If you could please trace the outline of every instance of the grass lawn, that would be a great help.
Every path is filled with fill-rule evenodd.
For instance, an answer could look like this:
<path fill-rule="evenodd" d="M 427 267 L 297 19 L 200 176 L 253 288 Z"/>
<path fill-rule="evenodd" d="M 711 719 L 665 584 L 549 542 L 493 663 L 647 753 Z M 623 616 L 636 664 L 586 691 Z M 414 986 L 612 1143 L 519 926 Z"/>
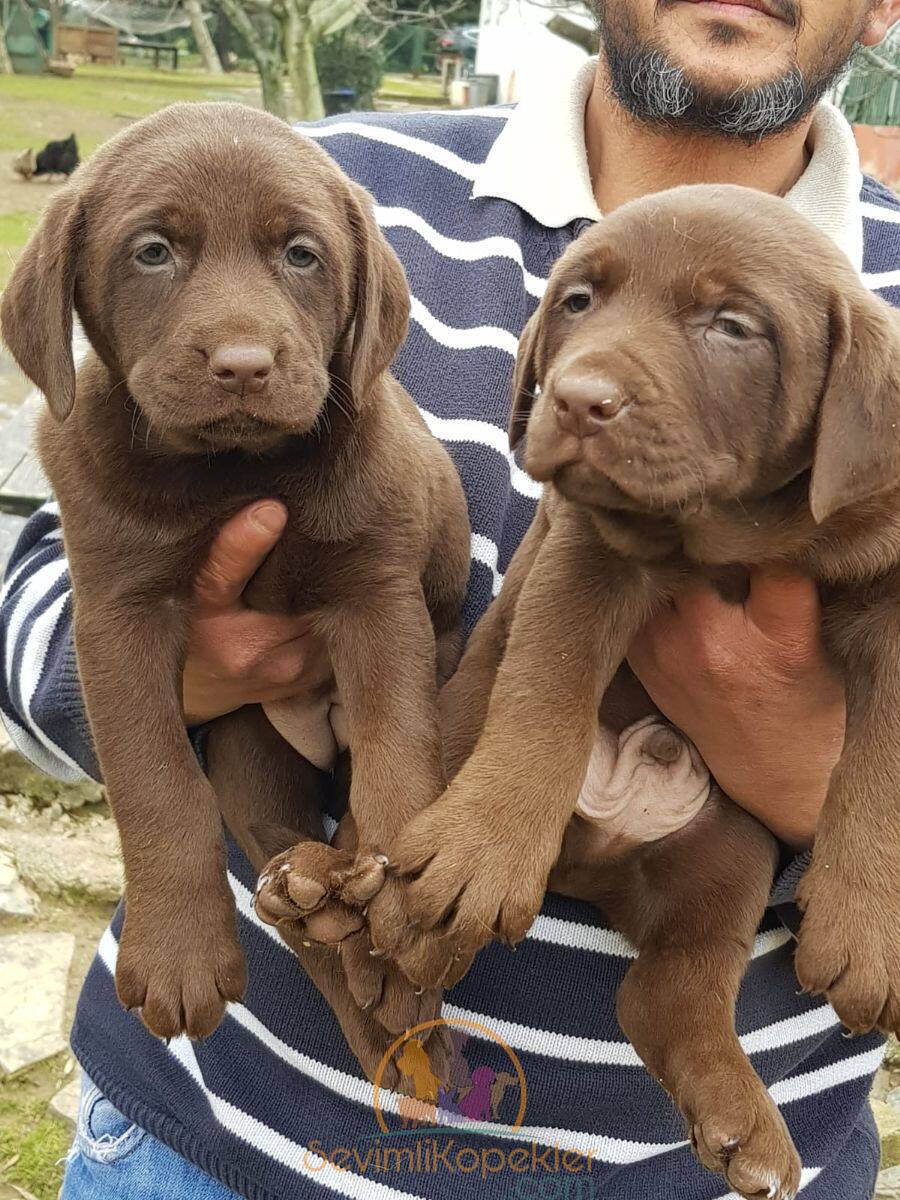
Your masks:
<path fill-rule="evenodd" d="M 261 103 L 257 77 L 254 73 L 236 72 L 219 77 L 210 76 L 189 65 L 176 71 L 131 64 L 115 67 L 81 65 L 70 80 L 51 75 L 4 77 L 0 97 L 0 291 L 5 284 L 15 260 L 45 204 L 56 193 L 59 183 L 40 179 L 24 182 L 6 166 L 11 155 L 29 146 L 39 149 L 49 140 L 63 138 L 75 131 L 83 158 L 128 124 L 176 101 L 232 100 L 255 105 Z M 423 107 L 443 103 L 439 81 L 434 77 L 385 76 L 380 96 L 391 106 L 404 102 Z"/>
<path fill-rule="evenodd" d="M 22 211 L 0 212 L 0 289 L 11 269 L 16 256 L 25 244 L 39 214 L 37 210 L 26 210 Z"/>
<path fill-rule="evenodd" d="M 61 1055 L 31 1070 L 0 1082 L 0 1198 L 31 1196 L 36 1200 L 56 1200 L 64 1168 L 63 1160 L 71 1144 L 73 1133 L 48 1111 L 47 1103 L 54 1093 L 66 1080 L 63 1074 L 63 1065 L 67 1056 Z"/>
<path fill-rule="evenodd" d="M 176 101 L 232 100 L 258 105 L 259 97 L 256 75 L 241 72 L 215 78 L 191 69 L 176 72 L 139 66 L 106 67 L 83 65 L 70 80 L 51 75 L 4 77 L 0 99 L 0 290 L 4 286 L 14 262 L 44 206 L 58 190 L 59 182 L 41 178 L 26 182 L 13 173 L 7 164 L 12 154 L 32 145 L 38 151 L 47 141 L 76 133 L 82 158 L 132 122 Z"/>
<path fill-rule="evenodd" d="M 422 107 L 436 106 L 446 104 L 441 88 L 441 82 L 437 76 L 423 75 L 416 78 L 406 75 L 385 75 L 378 93 L 379 98 L 387 100 L 400 98 L 420 102 Z"/>
<path fill-rule="evenodd" d="M 236 100 L 258 105 L 259 97 L 256 76 L 248 73 L 232 73 L 219 77 L 211 77 L 198 71 L 154 69 L 140 66 L 107 67 L 82 65 L 70 80 L 51 75 L 26 76 L 20 75 L 4 78 L 0 103 L 0 152 L 18 151 L 32 144 L 37 150 L 48 140 L 65 137 L 74 130 L 84 156 L 127 124 L 176 101 Z"/>

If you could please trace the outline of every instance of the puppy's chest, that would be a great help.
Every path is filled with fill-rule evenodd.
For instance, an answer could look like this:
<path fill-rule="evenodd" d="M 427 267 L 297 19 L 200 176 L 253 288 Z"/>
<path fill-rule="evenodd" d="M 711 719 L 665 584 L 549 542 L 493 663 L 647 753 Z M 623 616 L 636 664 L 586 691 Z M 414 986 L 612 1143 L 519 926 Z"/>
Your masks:
<path fill-rule="evenodd" d="M 817 527 L 807 513 L 777 514 L 745 512 L 723 515 L 685 529 L 683 547 L 686 563 L 695 570 L 708 573 L 732 564 L 789 566 L 823 584 L 864 583 L 882 576 L 900 561 L 900 513 L 878 507 L 838 514 Z"/>
<path fill-rule="evenodd" d="M 368 601 L 381 589 L 384 580 L 394 574 L 414 571 L 415 565 L 400 535 L 383 531 L 363 530 L 342 541 L 325 541 L 305 533 L 290 520 L 282 537 L 245 590 L 245 599 L 250 606 L 259 610 L 293 615 L 314 614 L 330 607 Z"/>

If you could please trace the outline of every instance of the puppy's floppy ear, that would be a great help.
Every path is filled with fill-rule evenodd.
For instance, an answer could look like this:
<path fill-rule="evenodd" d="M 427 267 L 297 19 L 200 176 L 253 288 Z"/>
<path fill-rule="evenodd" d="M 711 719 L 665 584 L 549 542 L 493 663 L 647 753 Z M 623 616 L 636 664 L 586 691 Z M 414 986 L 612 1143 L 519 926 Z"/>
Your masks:
<path fill-rule="evenodd" d="M 850 294 L 835 297 L 831 322 L 831 363 L 820 408 L 810 490 L 810 506 L 815 522 L 821 523 L 834 513 L 900 485 L 900 313 L 859 287 Z"/>
<path fill-rule="evenodd" d="M 407 332 L 410 307 L 409 291 L 403 267 L 375 221 L 371 198 L 363 188 L 350 184 L 349 213 L 356 256 L 356 283 L 351 324 L 332 365 L 332 371 L 346 382 L 357 405 L 361 404 L 380 374 L 388 370 Z"/>
<path fill-rule="evenodd" d="M 508 431 L 511 450 L 515 449 L 524 436 L 536 395 L 539 369 L 538 358 L 540 329 L 542 316 L 542 305 L 527 322 L 520 337 L 513 377 L 511 407 Z"/>
<path fill-rule="evenodd" d="M 75 399 L 75 371 L 72 353 L 73 310 L 77 260 L 83 225 L 83 212 L 77 191 L 70 184 L 48 207 L 19 260 L 3 294 L 0 316 L 3 338 L 18 364 L 44 395 L 55 418 L 61 422 L 69 415 Z"/>

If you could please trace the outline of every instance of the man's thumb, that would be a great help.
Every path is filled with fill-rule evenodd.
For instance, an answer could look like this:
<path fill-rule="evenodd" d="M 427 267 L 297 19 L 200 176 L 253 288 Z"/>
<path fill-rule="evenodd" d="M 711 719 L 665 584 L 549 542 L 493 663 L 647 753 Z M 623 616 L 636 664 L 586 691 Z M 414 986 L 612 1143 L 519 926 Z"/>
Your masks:
<path fill-rule="evenodd" d="M 208 558 L 198 574 L 194 586 L 194 597 L 198 604 L 208 608 L 230 608 L 238 602 L 245 587 L 280 538 L 287 520 L 287 512 L 283 505 L 267 499 L 240 511 L 222 526 L 212 544 Z"/>

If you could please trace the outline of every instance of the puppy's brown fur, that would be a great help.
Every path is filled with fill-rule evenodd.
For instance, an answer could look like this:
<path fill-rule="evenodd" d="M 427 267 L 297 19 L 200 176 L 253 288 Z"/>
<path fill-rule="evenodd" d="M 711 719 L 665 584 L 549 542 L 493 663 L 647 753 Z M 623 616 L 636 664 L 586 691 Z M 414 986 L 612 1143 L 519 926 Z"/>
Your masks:
<path fill-rule="evenodd" d="M 407 328 L 408 294 L 402 269 L 374 222 L 369 199 L 318 148 L 266 114 L 233 105 L 183 105 L 139 122 L 100 150 L 49 208 L 2 297 L 3 334 L 15 357 L 50 403 L 39 436 L 41 458 L 58 498 L 74 587 L 76 648 L 93 736 L 121 836 L 126 870 L 126 917 L 115 974 L 120 998 L 159 1036 L 208 1034 L 244 987 L 244 966 L 224 864 L 220 807 L 259 869 L 274 848 L 253 837 L 256 825 L 280 825 L 322 839 L 319 799 L 325 782 L 274 732 L 257 709 L 245 709 L 213 725 L 208 746 L 212 784 L 200 769 L 184 729 L 179 695 L 193 580 L 222 521 L 256 498 L 277 497 L 290 511 L 286 532 L 245 593 L 250 606 L 274 614 L 304 614 L 327 646 L 333 676 L 316 681 L 323 691 L 337 687 L 347 716 L 353 759 L 351 806 L 361 857 L 323 846 L 312 854 L 312 868 L 329 886 L 334 868 L 353 878 L 356 862 L 365 879 L 348 897 L 360 902 L 379 850 L 419 808 L 436 799 L 444 786 L 436 711 L 436 640 L 452 640 L 468 570 L 468 522 L 456 470 L 388 369 Z M 264 348 L 273 360 L 264 388 L 227 390 L 213 373 L 213 354 L 232 346 Z M 398 920 L 397 889 L 389 885 L 371 906 L 372 927 Z M 71 349 L 74 305 L 93 349 L 76 378 Z M 365 1057 L 376 1053 L 367 1019 L 354 1011 L 348 1036 Z M 332 1001 L 339 995 L 336 968 L 310 953 L 314 975 Z M 368 962 L 363 991 L 373 1007 L 388 985 Z M 427 999 L 397 1005 L 386 1023 L 401 1026 Z"/>
<path fill-rule="evenodd" d="M 847 687 L 848 729 L 799 898 L 805 914 L 795 961 L 800 981 L 811 992 L 824 993 L 851 1031 L 900 1030 L 900 394 L 900 326 L 896 312 L 867 292 L 841 252 L 780 200 L 737 188 L 681 189 L 627 206 L 582 237 L 559 261 L 540 307 L 522 337 L 515 383 L 513 441 L 527 428 L 526 469 L 549 485 L 534 523 L 444 695 L 450 774 L 464 763 L 444 796 L 401 834 L 391 854 L 408 883 L 410 915 L 427 933 L 399 961 L 413 980 L 451 982 L 492 935 L 514 942 L 527 932 L 547 886 L 598 902 L 641 951 L 619 994 L 620 1022 L 647 1064 L 682 1107 L 700 1158 L 745 1195 L 791 1196 L 799 1184 L 799 1163 L 783 1122 L 738 1044 L 733 1025 L 734 998 L 777 861 L 772 837 L 717 791 L 692 824 L 660 842 L 610 857 L 601 832 L 573 816 L 599 716 L 619 728 L 654 709 L 623 663 L 630 642 L 647 619 L 691 580 L 715 578 L 736 564 L 782 564 L 816 579 L 823 602 L 825 644 Z"/>

